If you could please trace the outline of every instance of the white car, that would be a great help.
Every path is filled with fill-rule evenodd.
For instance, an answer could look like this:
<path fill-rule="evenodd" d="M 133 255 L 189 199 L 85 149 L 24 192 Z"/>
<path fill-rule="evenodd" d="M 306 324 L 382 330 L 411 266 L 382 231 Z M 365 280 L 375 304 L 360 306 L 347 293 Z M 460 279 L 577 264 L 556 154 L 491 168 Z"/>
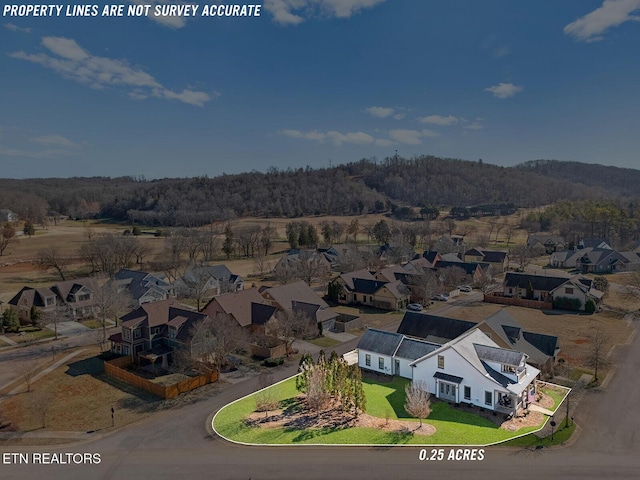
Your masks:
<path fill-rule="evenodd" d="M 462 285 L 457 287 L 459 291 L 460 290 L 462 292 L 468 293 L 472 291 L 472 287 L 468 285 Z"/>
<path fill-rule="evenodd" d="M 407 305 L 406 309 L 408 310 L 417 311 L 421 311 L 423 310 L 423 306 L 421 304 L 417 303 L 411 303 Z"/>

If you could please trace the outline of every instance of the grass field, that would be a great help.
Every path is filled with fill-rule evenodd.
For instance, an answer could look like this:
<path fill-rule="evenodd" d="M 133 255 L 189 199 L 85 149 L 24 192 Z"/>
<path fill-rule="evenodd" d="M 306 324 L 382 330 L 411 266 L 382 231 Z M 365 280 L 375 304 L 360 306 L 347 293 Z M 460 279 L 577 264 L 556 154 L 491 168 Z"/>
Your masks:
<path fill-rule="evenodd" d="M 432 413 L 424 422 L 435 427 L 436 431 L 432 436 L 415 435 L 399 431 L 392 432 L 371 428 L 329 428 L 319 429 L 269 428 L 249 427 L 243 420 L 255 410 L 255 394 L 230 404 L 220 410 L 214 420 L 214 427 L 219 434 L 233 441 L 257 444 L 365 444 L 378 445 L 401 444 L 482 445 L 503 441 L 536 430 L 535 426 L 515 432 L 500 429 L 496 424 L 475 414 L 460 411 L 453 408 L 444 402 L 433 402 Z M 394 420 L 410 420 L 418 424 L 418 420 L 409 416 L 404 409 L 405 395 L 404 390 L 407 380 L 396 378 L 391 382 L 382 384 L 369 380 L 363 382 L 367 402 L 366 411 L 369 415 Z M 270 388 L 276 398 L 283 402 L 293 402 L 298 393 L 295 387 L 295 379 L 291 378 Z"/>
<path fill-rule="evenodd" d="M 331 348 L 341 343 L 339 341 L 329 337 L 325 337 L 323 336 L 318 338 L 314 339 L 307 340 L 308 342 L 320 347 L 325 348 Z"/>

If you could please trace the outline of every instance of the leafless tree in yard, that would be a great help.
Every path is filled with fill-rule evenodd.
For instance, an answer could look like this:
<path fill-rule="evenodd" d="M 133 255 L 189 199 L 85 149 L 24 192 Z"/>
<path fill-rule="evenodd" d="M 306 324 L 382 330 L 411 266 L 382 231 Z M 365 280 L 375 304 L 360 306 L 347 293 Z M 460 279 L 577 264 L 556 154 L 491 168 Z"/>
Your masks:
<path fill-rule="evenodd" d="M 306 394 L 306 399 L 310 408 L 316 412 L 317 417 L 321 411 L 330 399 L 330 395 L 326 388 L 326 372 L 321 367 L 316 365 L 311 370 L 309 373 Z"/>
<path fill-rule="evenodd" d="M 303 339 L 318 335 L 318 328 L 314 321 L 300 312 L 289 311 L 285 312 L 278 312 L 277 316 L 266 324 L 266 329 L 273 334 L 285 340 L 288 357 L 292 345 L 295 339 Z"/>
<path fill-rule="evenodd" d="M 107 326 L 108 320 L 113 320 L 116 326 L 118 318 L 124 314 L 132 305 L 133 301 L 126 291 L 121 291 L 115 281 L 107 281 L 99 285 L 103 280 L 96 279 L 95 283 L 97 287 L 94 292 L 94 302 L 93 306 L 96 319 L 101 323 L 101 328 L 96 333 L 97 343 L 104 349 L 108 338 L 107 333 Z"/>
<path fill-rule="evenodd" d="M 407 412 L 408 413 L 413 416 L 419 418 L 420 424 L 419 428 L 422 427 L 422 419 L 428 417 L 431 412 L 430 392 L 429 394 L 426 384 L 422 381 L 416 381 L 409 384 L 405 387 L 406 401 L 404 407 Z"/>
<path fill-rule="evenodd" d="M 425 270 L 422 274 L 410 276 L 413 288 L 419 298 L 426 303 L 436 294 L 438 281 L 435 271 L 431 270 Z"/>
<path fill-rule="evenodd" d="M 206 268 L 200 268 L 194 265 L 187 267 L 184 274 L 181 278 L 182 282 L 184 282 L 185 288 L 182 293 L 186 298 L 196 299 L 197 309 L 199 312 L 201 304 L 205 297 L 210 285 L 211 276 Z"/>
<path fill-rule="evenodd" d="M 594 368 L 594 381 L 598 383 L 598 368 L 606 364 L 606 359 L 609 348 L 609 339 L 600 328 L 595 328 L 589 336 L 589 348 L 586 359 L 587 365 Z"/>
<path fill-rule="evenodd" d="M 480 232 L 475 235 L 475 242 L 478 246 L 482 248 L 486 248 L 489 244 L 490 242 L 490 238 L 489 233 L 485 232 Z"/>
<path fill-rule="evenodd" d="M 44 318 L 42 323 L 49 325 L 53 324 L 54 328 L 54 336 L 57 341 L 58 338 L 58 327 L 59 323 L 64 322 L 69 320 L 70 316 L 70 312 L 68 306 L 63 303 L 58 303 L 61 301 L 56 298 L 56 303 L 55 307 L 51 310 L 44 313 Z"/>
<path fill-rule="evenodd" d="M 486 269 L 481 269 L 480 274 L 475 278 L 474 284 L 477 288 L 481 290 L 484 295 L 491 293 L 499 285 L 492 276 L 490 267 Z"/>
<path fill-rule="evenodd" d="M 525 267 L 529 265 L 533 259 L 534 255 L 531 249 L 523 244 L 515 246 L 512 252 L 512 257 L 518 265 L 520 271 L 524 271 Z"/>
<path fill-rule="evenodd" d="M 4 252 L 11 242 L 15 241 L 15 230 L 10 224 L 6 224 L 0 233 L 0 256 L 2 256 Z"/>
<path fill-rule="evenodd" d="M 38 363 L 34 360 L 29 360 L 19 365 L 18 370 L 27 387 L 27 392 L 31 392 L 32 384 L 35 377 L 38 371 Z"/>
<path fill-rule="evenodd" d="M 454 266 L 443 268 L 440 273 L 442 280 L 445 286 L 453 288 L 460 284 L 464 283 L 467 277 L 465 270 L 460 267 Z"/>
<path fill-rule="evenodd" d="M 267 419 L 269 412 L 278 409 L 279 403 L 273 389 L 267 388 L 272 385 L 274 381 L 273 376 L 269 373 L 262 373 L 258 379 L 260 390 L 256 395 L 256 412 L 265 412 L 265 419 Z"/>
<path fill-rule="evenodd" d="M 58 248 L 56 247 L 49 247 L 40 251 L 38 254 L 39 262 L 43 269 L 54 268 L 61 278 L 62 282 L 66 280 L 65 276 L 67 272 L 67 268 L 69 264 L 69 259 L 62 256 Z"/>
<path fill-rule="evenodd" d="M 33 392 L 29 400 L 29 410 L 41 420 L 41 428 L 46 428 L 46 424 L 47 416 L 51 408 L 54 397 L 52 393 L 42 390 L 38 390 Z"/>

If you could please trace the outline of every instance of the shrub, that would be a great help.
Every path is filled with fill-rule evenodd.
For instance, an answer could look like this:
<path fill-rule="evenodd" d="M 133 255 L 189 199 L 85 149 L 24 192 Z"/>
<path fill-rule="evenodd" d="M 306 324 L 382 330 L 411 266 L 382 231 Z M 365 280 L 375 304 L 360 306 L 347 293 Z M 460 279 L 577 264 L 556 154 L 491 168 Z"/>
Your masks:
<path fill-rule="evenodd" d="M 132 230 L 132 234 L 135 236 L 137 236 L 141 234 L 141 230 L 139 226 L 134 226 Z"/>
<path fill-rule="evenodd" d="M 582 304 L 580 300 L 566 297 L 556 297 L 553 302 L 553 307 L 559 309 L 568 310 L 572 310 L 576 311 L 581 309 Z"/>
<path fill-rule="evenodd" d="M 278 357 L 276 358 L 271 358 L 264 360 L 263 365 L 267 367 L 273 367 L 281 365 L 285 362 L 283 357 Z"/>
<path fill-rule="evenodd" d="M 585 313 L 589 314 L 593 314 L 594 313 L 596 309 L 596 305 L 594 301 L 591 299 L 589 299 L 585 304 Z"/>

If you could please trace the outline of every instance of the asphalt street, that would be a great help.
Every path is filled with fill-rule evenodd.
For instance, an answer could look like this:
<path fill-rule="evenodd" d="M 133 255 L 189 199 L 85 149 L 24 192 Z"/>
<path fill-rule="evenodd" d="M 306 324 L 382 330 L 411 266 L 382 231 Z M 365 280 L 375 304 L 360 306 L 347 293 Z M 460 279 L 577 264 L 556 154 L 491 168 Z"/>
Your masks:
<path fill-rule="evenodd" d="M 45 479 L 49 480 L 92 479 L 239 479 L 251 480 L 320 479 L 426 479 L 437 473 L 452 479 L 636 479 L 640 478 L 640 452 L 636 432 L 640 426 L 640 412 L 636 407 L 640 398 L 640 384 L 637 380 L 640 369 L 640 341 L 636 335 L 632 345 L 622 346 L 615 351 L 612 359 L 618 366 L 606 389 L 587 392 L 575 417 L 580 429 L 571 445 L 535 450 L 517 448 L 491 447 L 485 449 L 483 461 L 446 460 L 452 448 L 444 447 L 444 460 L 420 460 L 421 447 L 322 447 L 306 446 L 284 447 L 248 447 L 232 444 L 211 434 L 210 423 L 213 413 L 229 402 L 258 388 L 257 378 L 233 385 L 207 400 L 176 410 L 166 411 L 103 437 L 64 447 L 1 448 L 0 452 L 47 452 L 100 453 L 100 464 L 62 465 L 0 464 L 0 479 Z M 292 364 L 278 371 L 277 378 L 283 378 L 294 372 L 296 365 Z M 340 346 L 345 351 L 353 348 L 357 339 Z"/>

